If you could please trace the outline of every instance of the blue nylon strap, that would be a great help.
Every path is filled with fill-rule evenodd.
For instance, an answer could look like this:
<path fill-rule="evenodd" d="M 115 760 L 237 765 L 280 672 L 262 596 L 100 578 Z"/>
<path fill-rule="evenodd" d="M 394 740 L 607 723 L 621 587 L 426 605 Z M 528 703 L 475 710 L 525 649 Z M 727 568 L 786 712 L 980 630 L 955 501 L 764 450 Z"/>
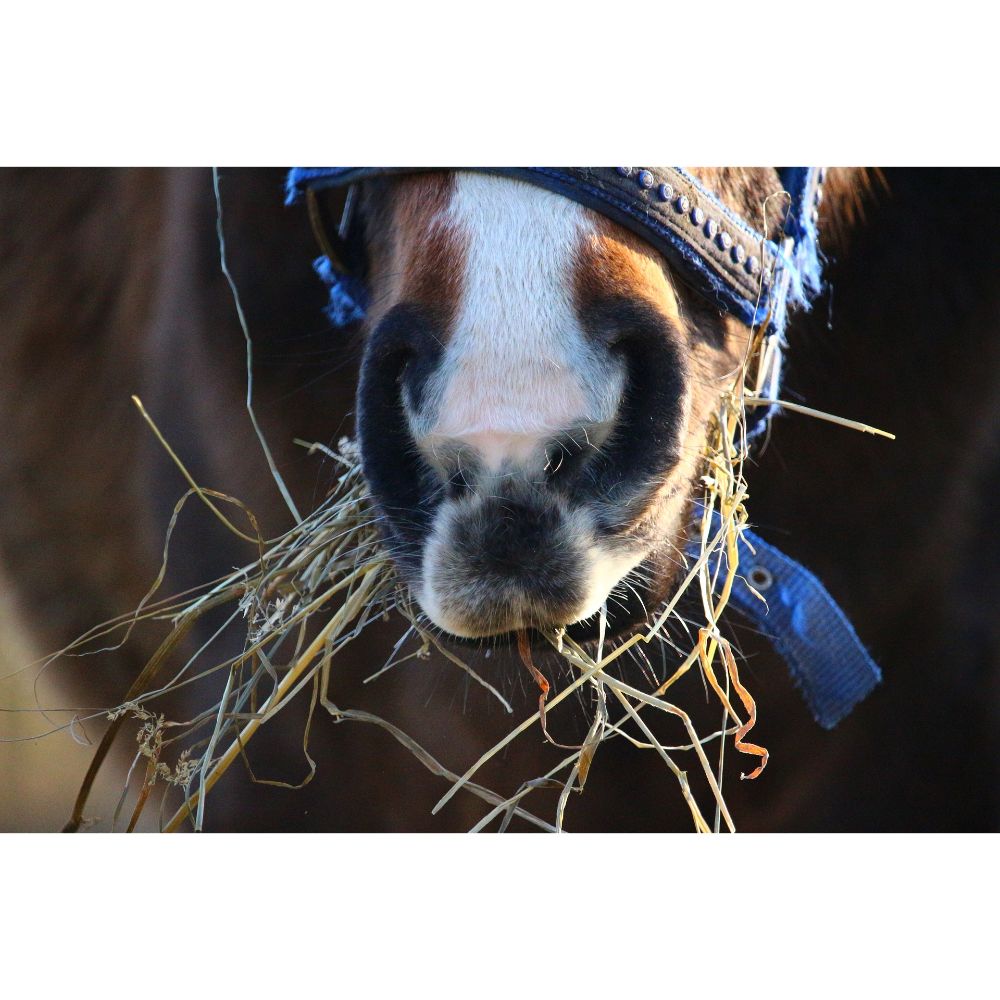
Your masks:
<path fill-rule="evenodd" d="M 337 273 L 327 255 L 322 255 L 313 262 L 314 270 L 329 290 L 329 299 L 324 311 L 335 327 L 341 328 L 360 321 L 364 318 L 368 303 L 368 294 L 363 282 L 352 275 Z"/>
<path fill-rule="evenodd" d="M 691 175 L 678 167 L 628 168 L 564 167 L 462 168 L 510 176 L 540 186 L 590 207 L 628 227 L 670 258 L 680 273 L 707 299 L 749 325 L 767 324 L 769 333 L 782 334 L 789 304 L 808 307 L 809 298 L 819 290 L 820 272 L 815 218 L 822 178 L 819 168 L 782 168 L 780 173 L 789 200 L 775 207 L 775 213 L 785 213 L 785 238 L 780 246 L 766 239 L 750 222 L 741 218 Z M 416 172 L 421 168 L 383 167 L 292 167 L 286 181 L 286 203 L 293 204 L 308 190 L 339 187 L 380 175 Z M 338 277 L 331 269 L 330 276 L 335 282 Z"/>
<path fill-rule="evenodd" d="M 745 616 L 769 641 L 786 662 L 787 668 L 817 723 L 830 730 L 881 682 L 881 671 L 865 649 L 846 616 L 815 575 L 749 530 L 741 534 L 740 573 L 731 592 L 730 604 Z M 759 578 L 765 583 L 754 585 L 765 601 L 755 596 L 745 580 Z M 695 545 L 689 549 L 689 556 L 697 558 L 699 548 Z"/>

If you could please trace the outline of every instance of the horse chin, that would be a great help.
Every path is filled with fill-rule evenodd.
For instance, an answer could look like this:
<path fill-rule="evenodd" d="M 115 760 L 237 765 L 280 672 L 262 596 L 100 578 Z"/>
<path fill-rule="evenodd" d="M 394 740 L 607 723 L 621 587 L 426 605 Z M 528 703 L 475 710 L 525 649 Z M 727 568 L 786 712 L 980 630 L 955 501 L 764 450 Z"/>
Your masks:
<path fill-rule="evenodd" d="M 644 519 L 613 535 L 600 525 L 592 510 L 549 497 L 530 506 L 525 499 L 471 497 L 443 503 L 419 546 L 419 555 L 403 574 L 417 607 L 441 639 L 457 646 L 506 646 L 525 630 L 536 647 L 546 649 L 559 628 L 580 645 L 620 639 L 650 624 L 676 583 L 683 568 L 684 524 L 689 523 L 683 490 L 673 488 Z"/>
<path fill-rule="evenodd" d="M 552 652 L 551 640 L 558 629 L 565 629 L 565 635 L 591 653 L 595 653 L 600 642 L 616 642 L 648 627 L 680 576 L 680 567 L 657 551 L 651 554 L 626 576 L 630 585 L 626 587 L 620 580 L 606 601 L 602 600 L 596 610 L 568 624 L 526 623 L 524 628 L 491 632 L 485 629 L 474 635 L 461 635 L 442 626 L 428 615 L 438 634 L 439 641 L 456 651 L 477 648 L 503 649 L 516 646 L 520 631 L 527 631 L 531 648 L 539 653 Z M 673 545 L 664 547 L 673 551 Z"/>
<path fill-rule="evenodd" d="M 413 597 L 434 626 L 460 639 L 483 640 L 528 629 L 549 634 L 565 624 L 586 633 L 586 623 L 599 620 L 606 606 L 611 619 L 626 607 L 622 598 L 635 591 L 624 583 L 643 560 L 648 547 L 631 537 L 603 537 L 591 509 L 556 496 L 539 497 L 508 485 L 503 494 L 477 495 L 443 502 L 423 546 L 420 577 L 412 587 Z"/>

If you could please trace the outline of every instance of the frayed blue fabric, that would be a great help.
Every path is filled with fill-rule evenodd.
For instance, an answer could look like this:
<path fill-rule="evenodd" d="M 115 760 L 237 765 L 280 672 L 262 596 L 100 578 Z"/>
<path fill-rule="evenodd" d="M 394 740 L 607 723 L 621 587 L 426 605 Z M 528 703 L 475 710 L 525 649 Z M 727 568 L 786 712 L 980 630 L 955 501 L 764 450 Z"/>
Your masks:
<path fill-rule="evenodd" d="M 749 530 L 744 530 L 740 543 L 740 573 L 731 592 L 730 604 L 767 638 L 785 662 L 792 678 L 817 723 L 827 729 L 833 728 L 881 682 L 881 671 L 867 651 L 844 613 L 815 575 Z M 693 544 L 687 554 L 696 559 L 700 550 Z M 759 598 L 747 583 L 748 579 L 756 581 Z"/>
<path fill-rule="evenodd" d="M 329 301 L 324 311 L 335 327 L 342 328 L 364 319 L 368 303 L 368 294 L 365 284 L 354 276 L 336 271 L 328 257 L 322 255 L 313 262 L 314 271 L 329 288 Z"/>
<path fill-rule="evenodd" d="M 308 187 L 313 186 L 320 188 L 334 185 L 345 182 L 340 179 L 349 174 L 352 168 L 333 168 L 329 167 L 315 168 L 306 168 L 296 167 L 290 169 L 285 183 L 285 205 L 295 204 Z"/>
<path fill-rule="evenodd" d="M 822 290 L 822 256 L 819 250 L 817 223 L 817 210 L 820 188 L 825 177 L 825 168 L 794 167 L 781 169 L 780 174 L 785 190 L 791 194 L 791 203 L 785 227 L 786 232 L 794 241 L 791 265 L 797 279 L 789 293 L 795 305 L 808 308 L 811 300 Z"/>

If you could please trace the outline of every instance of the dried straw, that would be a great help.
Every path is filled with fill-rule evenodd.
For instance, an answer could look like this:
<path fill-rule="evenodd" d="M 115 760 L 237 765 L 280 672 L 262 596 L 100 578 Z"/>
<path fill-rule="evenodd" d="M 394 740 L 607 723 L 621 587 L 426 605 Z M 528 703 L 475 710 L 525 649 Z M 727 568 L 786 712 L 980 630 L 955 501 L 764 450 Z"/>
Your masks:
<path fill-rule="evenodd" d="M 717 813 L 730 831 L 735 828 L 721 790 L 721 762 L 711 765 L 704 746 L 735 734 L 738 749 L 766 758 L 766 752 L 742 740 L 754 721 L 754 702 L 739 681 L 731 648 L 719 630 L 719 623 L 738 568 L 736 540 L 746 521 L 742 460 L 746 449 L 737 447 L 743 411 L 732 391 L 722 396 L 703 481 L 702 552 L 651 627 L 604 655 L 602 641 L 595 656 L 557 629 L 545 637 L 577 676 L 460 775 L 436 760 L 394 724 L 368 713 L 338 707 L 331 697 L 335 656 L 373 621 L 389 612 L 397 613 L 426 653 L 433 647 L 489 691 L 510 712 L 511 707 L 496 688 L 424 628 L 378 539 L 355 446 L 344 439 L 337 452 L 323 449 L 342 468 L 328 501 L 282 536 L 269 542 L 240 530 L 218 505 L 237 501 L 198 486 L 137 399 L 141 413 L 192 485 L 188 495 L 200 497 L 227 529 L 258 544 L 259 559 L 181 602 L 164 602 L 117 624 L 128 629 L 139 619 L 168 617 L 173 629 L 112 716 L 68 828 L 79 828 L 90 787 L 125 719 L 137 720 L 139 748 L 128 779 L 143 771 L 127 828 L 134 829 L 158 781 L 182 788 L 185 799 L 161 828 L 171 832 L 187 824 L 202 830 L 211 790 L 262 728 L 304 690 L 312 690 L 310 714 L 318 704 L 336 719 L 368 722 L 386 729 L 432 772 L 451 784 L 432 812 L 436 813 L 460 790 L 474 795 L 493 806 L 473 828 L 481 830 L 499 816 L 505 828 L 514 815 L 545 830 L 562 830 L 571 791 L 582 792 L 603 741 L 626 738 L 636 749 L 654 752 L 674 776 L 697 831 L 712 829 L 676 756 L 692 753 L 709 789 Z M 594 692 L 594 715 L 583 743 L 546 774 L 525 781 L 513 795 L 505 795 L 472 781 L 484 764 L 586 686 Z M 634 644 L 663 642 L 666 625 L 682 595 L 692 586 L 700 589 L 706 619 L 692 648 L 658 690 L 642 691 L 608 669 Z M 154 686 L 179 645 L 208 610 L 229 606 L 228 625 L 244 618 L 246 637 L 242 654 L 217 664 L 202 664 L 207 643 L 165 683 Z M 724 707 L 726 720 L 720 730 L 700 737 L 689 714 L 664 697 L 676 681 L 697 664 Z M 219 677 L 218 700 L 185 722 L 169 721 L 149 708 L 158 699 L 198 678 Z M 679 719 L 686 737 L 685 744 L 666 746 L 650 727 L 650 712 Z M 555 787 L 561 791 L 552 822 L 528 811 L 523 804 L 538 789 Z M 739 693 L 747 718 L 741 717 L 729 700 L 730 685 Z M 612 721 L 608 701 L 621 707 L 621 719 Z M 725 560 L 712 559 L 719 550 L 728 554 Z"/>

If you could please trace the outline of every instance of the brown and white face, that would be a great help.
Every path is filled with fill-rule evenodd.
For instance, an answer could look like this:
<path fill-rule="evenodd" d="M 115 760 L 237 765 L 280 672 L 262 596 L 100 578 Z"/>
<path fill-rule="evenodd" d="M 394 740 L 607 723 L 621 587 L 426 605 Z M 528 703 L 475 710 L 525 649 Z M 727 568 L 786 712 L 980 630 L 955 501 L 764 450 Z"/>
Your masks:
<path fill-rule="evenodd" d="M 358 397 L 358 431 L 364 467 L 393 557 L 421 608 L 435 625 L 458 637 L 483 637 L 526 627 L 570 624 L 595 616 L 607 600 L 611 629 L 623 627 L 664 594 L 678 571 L 708 423 L 744 352 L 749 331 L 681 286 L 662 258 L 636 237 L 593 211 L 529 184 L 479 173 L 437 171 L 366 182 L 361 197 L 372 301 Z M 780 188 L 771 171 L 747 172 L 748 195 Z"/>

